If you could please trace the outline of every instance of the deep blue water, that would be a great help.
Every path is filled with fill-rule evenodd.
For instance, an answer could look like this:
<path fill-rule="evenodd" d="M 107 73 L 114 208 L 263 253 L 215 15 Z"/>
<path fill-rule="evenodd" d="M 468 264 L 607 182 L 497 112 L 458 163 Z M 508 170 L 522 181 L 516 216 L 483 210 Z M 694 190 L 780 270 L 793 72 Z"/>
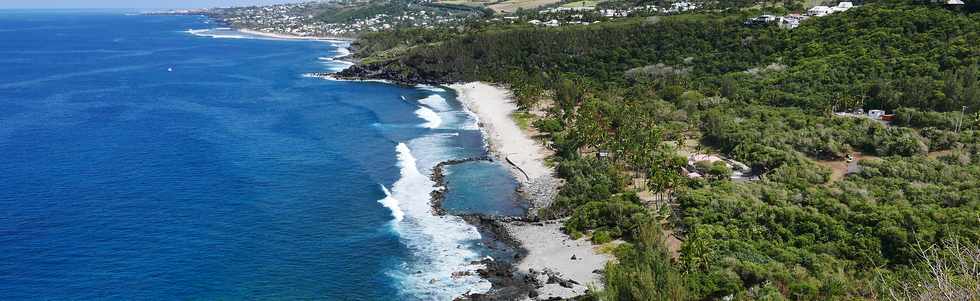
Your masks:
<path fill-rule="evenodd" d="M 339 82 L 303 77 L 303 73 L 343 68 L 344 64 L 324 59 L 339 54 L 338 43 L 243 38 L 232 35 L 186 31 L 214 27 L 201 17 L 130 16 L 112 12 L 0 12 L 0 300 L 46 299 L 51 300 L 108 299 L 139 300 L 203 299 L 315 299 L 334 300 L 447 299 L 464 292 L 484 290 L 490 285 L 477 277 L 451 278 L 451 272 L 476 268 L 468 263 L 490 253 L 481 246 L 480 233 L 454 216 L 432 216 L 428 201 L 430 167 L 443 160 L 483 156 L 483 138 L 450 92 L 435 87 L 407 88 L 378 83 Z M 456 174 L 487 174 L 496 188 L 471 192 L 489 196 L 513 194 L 513 180 L 499 174 L 500 166 L 466 166 Z M 460 190 L 448 200 L 474 211 L 520 213 L 520 205 L 502 205 Z"/>

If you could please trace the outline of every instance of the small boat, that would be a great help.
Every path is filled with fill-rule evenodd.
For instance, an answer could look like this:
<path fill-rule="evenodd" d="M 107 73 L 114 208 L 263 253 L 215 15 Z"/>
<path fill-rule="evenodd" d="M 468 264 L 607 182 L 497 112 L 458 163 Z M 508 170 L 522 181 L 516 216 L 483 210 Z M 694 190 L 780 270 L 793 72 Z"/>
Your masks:
<path fill-rule="evenodd" d="M 173 68 L 171 67 L 172 68 L 168 68 L 167 71 L 169 72 L 173 72 Z"/>

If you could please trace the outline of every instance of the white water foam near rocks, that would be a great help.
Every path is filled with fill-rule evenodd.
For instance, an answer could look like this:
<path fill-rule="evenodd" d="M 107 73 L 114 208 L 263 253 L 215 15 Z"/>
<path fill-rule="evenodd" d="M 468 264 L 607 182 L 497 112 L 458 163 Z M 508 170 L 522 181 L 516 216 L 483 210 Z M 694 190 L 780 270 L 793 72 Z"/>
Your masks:
<path fill-rule="evenodd" d="M 414 113 L 423 120 L 422 127 L 441 130 L 400 143 L 396 147 L 400 177 L 388 190 L 383 186 L 386 196 L 380 203 L 391 210 L 392 217 L 391 226 L 402 242 L 413 255 L 410 259 L 388 273 L 396 280 L 405 299 L 432 300 L 450 300 L 468 293 L 484 293 L 490 290 L 491 284 L 477 274 L 476 270 L 485 266 L 471 263 L 482 259 L 483 255 L 475 249 L 482 238 L 476 227 L 453 215 L 436 215 L 431 208 L 431 193 L 439 188 L 430 178 L 432 168 L 440 162 L 474 155 L 461 153 L 466 151 L 454 145 L 453 140 L 459 137 L 460 133 L 450 131 L 466 128 L 470 123 L 470 114 L 461 107 L 457 108 L 445 98 L 432 89 L 418 88 L 434 93 L 417 101 L 418 108 Z"/>
<path fill-rule="evenodd" d="M 480 293 L 488 291 L 491 287 L 490 283 L 478 275 L 475 271 L 483 265 L 470 263 L 480 259 L 480 254 L 469 247 L 471 242 L 480 240 L 481 236 L 477 229 L 457 216 L 447 215 L 437 216 L 432 212 L 430 202 L 430 193 L 436 189 L 435 184 L 419 167 L 418 163 L 407 143 L 399 143 L 396 148 L 401 176 L 393 185 L 386 198 L 379 201 L 392 210 L 393 219 L 391 225 L 402 241 L 414 255 L 412 259 L 389 274 L 398 280 L 402 293 L 408 298 L 426 300 L 449 300 L 467 293 Z"/>

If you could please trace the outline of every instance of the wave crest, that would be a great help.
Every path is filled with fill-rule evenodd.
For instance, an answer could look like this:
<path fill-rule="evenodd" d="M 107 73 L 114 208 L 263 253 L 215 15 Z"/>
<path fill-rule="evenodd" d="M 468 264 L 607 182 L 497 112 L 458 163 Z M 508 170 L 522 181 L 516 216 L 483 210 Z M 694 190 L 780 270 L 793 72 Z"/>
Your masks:
<path fill-rule="evenodd" d="M 401 221 L 404 217 L 404 213 L 399 206 L 399 201 L 393 197 L 388 189 L 384 185 L 380 185 L 386 197 L 378 201 L 380 203 L 385 207 L 391 210 L 392 215 L 396 223 Z"/>
<path fill-rule="evenodd" d="M 401 176 L 392 186 L 391 192 L 381 186 L 386 193 L 386 200 L 390 200 L 392 215 L 396 217 L 391 225 L 401 240 L 416 256 L 389 274 L 397 280 L 403 294 L 413 299 L 432 300 L 450 300 L 468 292 L 487 292 L 492 285 L 475 272 L 484 265 L 471 263 L 480 259 L 480 255 L 469 246 L 472 242 L 480 239 L 481 235 L 474 226 L 468 224 L 459 217 L 450 215 L 437 216 L 432 212 L 430 202 L 430 193 L 436 189 L 435 183 L 419 170 L 417 161 L 405 143 L 399 143 L 396 148 Z"/>
<path fill-rule="evenodd" d="M 451 106 L 449 104 L 446 99 L 441 96 L 437 94 L 433 94 L 419 100 L 418 102 L 427 106 L 437 111 L 444 112 L 452 110 Z"/>
<path fill-rule="evenodd" d="M 434 129 L 439 127 L 442 123 L 442 118 L 433 110 L 426 107 L 421 107 L 415 111 L 416 115 L 426 121 L 425 123 L 420 126 L 424 127 Z"/>

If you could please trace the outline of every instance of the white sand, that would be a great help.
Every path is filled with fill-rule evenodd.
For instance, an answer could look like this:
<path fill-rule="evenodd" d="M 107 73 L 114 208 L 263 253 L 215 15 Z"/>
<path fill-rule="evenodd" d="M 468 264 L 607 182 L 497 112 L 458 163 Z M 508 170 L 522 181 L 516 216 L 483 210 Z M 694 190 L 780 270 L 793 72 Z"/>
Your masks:
<path fill-rule="evenodd" d="M 538 299 L 543 300 L 553 297 L 568 298 L 584 294 L 589 284 L 601 288 L 600 276 L 592 271 L 604 268 L 610 256 L 596 253 L 594 247 L 587 239 L 573 240 L 561 231 L 560 221 L 551 221 L 541 225 L 514 222 L 505 225 L 509 233 L 529 252 L 518 264 L 518 269 L 524 273 L 529 273 L 532 269 L 538 273 L 549 271 L 564 279 L 574 280 L 579 283 L 571 288 L 566 288 L 556 284 L 546 284 L 548 277 L 542 274 L 537 278 L 545 286 L 537 290 L 539 294 Z M 543 164 L 546 152 L 545 148 L 529 137 L 511 118 L 511 114 L 517 110 L 516 104 L 512 101 L 510 92 L 505 89 L 478 82 L 458 84 L 449 86 L 458 93 L 458 99 L 480 118 L 482 128 L 489 139 L 491 151 L 498 157 L 508 159 L 528 175 L 525 179 L 521 173 L 518 177 L 523 184 L 540 183 L 536 179 L 551 178 L 553 171 Z M 576 260 L 571 259 L 574 254 Z"/>
<path fill-rule="evenodd" d="M 237 29 L 239 32 L 251 35 L 264 37 L 268 38 L 288 40 L 314 40 L 318 41 L 339 42 L 349 42 L 354 40 L 350 38 L 340 37 L 328 37 L 306 36 L 301 36 L 285 34 L 273 33 L 265 32 L 256 30 L 244 29 Z"/>
<path fill-rule="evenodd" d="M 552 170 L 544 165 L 546 150 L 523 132 L 511 118 L 511 114 L 517 110 L 517 105 L 512 101 L 510 91 L 481 82 L 472 82 L 464 84 L 456 84 L 449 86 L 457 91 L 460 101 L 480 118 L 481 125 L 490 140 L 490 150 L 501 159 L 509 160 L 527 175 L 520 180 L 525 183 L 537 178 L 552 175 Z"/>
<path fill-rule="evenodd" d="M 596 253 L 596 246 L 586 239 L 573 240 L 560 230 L 561 225 L 557 220 L 540 225 L 514 222 L 506 225 L 509 233 L 520 241 L 523 247 L 528 251 L 528 255 L 519 262 L 518 269 L 526 273 L 532 269 L 538 272 L 550 271 L 556 274 L 561 278 L 573 280 L 579 283 L 569 288 L 563 287 L 558 284 L 546 284 L 548 277 L 543 275 L 539 276 L 539 281 L 545 286 L 537 290 L 539 294 L 537 299 L 546 300 L 552 297 L 569 298 L 585 294 L 589 285 L 598 288 L 602 288 L 601 275 L 593 271 L 605 269 L 605 265 L 610 259 L 609 255 Z M 572 260 L 573 255 L 576 259 Z"/>

